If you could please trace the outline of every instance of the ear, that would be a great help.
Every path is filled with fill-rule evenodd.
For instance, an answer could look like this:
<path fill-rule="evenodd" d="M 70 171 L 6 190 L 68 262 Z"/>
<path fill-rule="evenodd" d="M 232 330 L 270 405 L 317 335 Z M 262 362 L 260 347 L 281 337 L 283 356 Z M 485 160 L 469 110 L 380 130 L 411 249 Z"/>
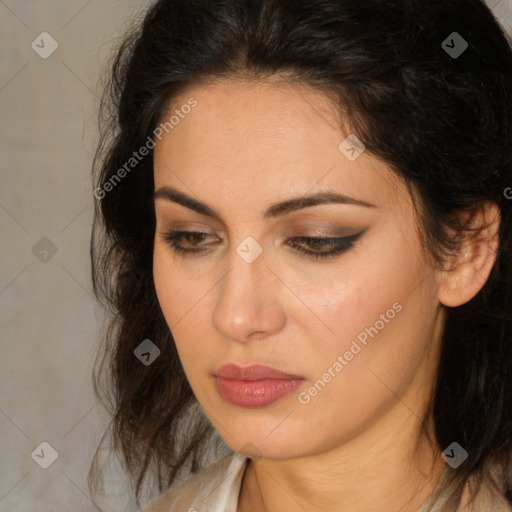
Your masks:
<path fill-rule="evenodd" d="M 494 202 L 485 201 L 480 209 L 465 212 L 466 220 L 472 228 L 479 228 L 473 233 L 461 235 L 460 251 L 448 263 L 449 267 L 439 272 L 439 282 L 438 299 L 444 306 L 455 307 L 462 305 L 472 299 L 484 285 L 488 278 L 496 259 L 499 242 L 499 227 L 501 218 L 499 208 Z"/>

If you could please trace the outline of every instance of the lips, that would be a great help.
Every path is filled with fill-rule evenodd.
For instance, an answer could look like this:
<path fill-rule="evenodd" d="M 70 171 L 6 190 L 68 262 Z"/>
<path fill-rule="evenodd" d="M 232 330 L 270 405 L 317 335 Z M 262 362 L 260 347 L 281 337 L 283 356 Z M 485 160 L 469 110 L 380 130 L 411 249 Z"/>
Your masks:
<path fill-rule="evenodd" d="M 244 368 L 243 368 L 231 363 L 220 366 L 214 375 L 227 379 L 231 379 L 247 381 L 255 381 L 267 379 L 283 379 L 287 380 L 298 379 L 304 379 L 303 376 L 294 375 L 286 373 L 274 368 L 264 365 L 254 365 Z"/>
<path fill-rule="evenodd" d="M 223 399 L 233 405 L 241 407 L 263 407 L 271 404 L 290 394 L 300 387 L 306 381 L 304 377 L 283 372 L 274 368 L 263 365 L 255 365 L 243 368 L 233 364 L 228 364 L 220 367 L 215 374 L 215 383 L 217 391 Z"/>

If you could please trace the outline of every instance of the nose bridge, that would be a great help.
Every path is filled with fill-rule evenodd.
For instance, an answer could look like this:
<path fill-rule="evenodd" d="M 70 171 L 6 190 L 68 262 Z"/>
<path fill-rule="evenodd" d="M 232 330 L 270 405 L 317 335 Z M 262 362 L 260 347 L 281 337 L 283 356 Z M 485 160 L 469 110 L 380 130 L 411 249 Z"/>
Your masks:
<path fill-rule="evenodd" d="M 267 262 L 261 245 L 253 237 L 247 237 L 233 250 L 229 259 L 229 270 L 219 284 L 216 303 L 212 316 L 213 325 L 227 338 L 237 341 L 245 341 L 254 332 L 271 332 L 279 328 L 284 316 L 279 306 L 275 284 L 272 273 L 267 267 Z"/>

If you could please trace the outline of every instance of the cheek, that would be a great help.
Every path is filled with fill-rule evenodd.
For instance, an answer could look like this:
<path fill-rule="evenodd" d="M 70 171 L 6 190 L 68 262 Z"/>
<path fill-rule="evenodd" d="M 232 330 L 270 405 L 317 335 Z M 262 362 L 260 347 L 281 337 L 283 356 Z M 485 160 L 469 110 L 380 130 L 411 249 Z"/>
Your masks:
<path fill-rule="evenodd" d="M 428 322 L 418 325 L 418 316 L 413 302 L 402 301 L 389 311 L 390 301 L 383 301 L 379 308 L 374 299 L 366 304 L 366 309 L 352 310 L 351 317 L 345 308 L 345 321 L 338 323 L 339 334 L 326 348 L 322 340 L 316 338 L 318 345 L 309 347 L 307 351 L 308 383 L 294 399 L 300 422 L 295 426 L 297 435 L 315 437 L 315 432 L 323 432 L 323 439 L 317 441 L 320 449 L 325 449 L 332 443 L 349 438 L 372 422 L 401 401 L 420 416 L 418 397 L 408 397 L 408 390 L 416 378 L 423 379 L 422 364 L 424 360 L 425 347 L 432 340 Z M 286 443 L 289 432 L 276 429 L 274 442 Z M 381 310 L 386 316 L 388 323 L 379 318 Z M 343 296 L 357 299 L 355 292 Z M 427 390 L 428 382 L 422 388 Z M 321 343 L 322 351 L 317 348 Z"/>
<path fill-rule="evenodd" d="M 177 291 L 180 286 L 179 278 L 170 265 L 166 264 L 165 258 L 160 251 L 155 248 L 153 263 L 153 276 L 156 293 L 162 312 L 170 329 L 178 321 L 178 312 L 179 304 L 177 300 Z"/>
<path fill-rule="evenodd" d="M 391 325 L 398 322 L 405 302 L 414 282 L 418 275 L 418 269 L 409 267 L 402 261 L 393 262 L 382 259 L 379 263 L 358 259 L 349 268 L 341 270 L 335 268 L 322 273 L 311 271 L 308 276 L 287 276 L 287 283 L 295 283 L 295 291 L 300 299 L 293 308 L 288 310 L 288 316 L 293 316 L 293 323 L 300 325 L 302 330 L 309 333 L 306 338 L 318 346 L 320 339 L 322 350 L 317 354 L 331 357 L 350 349 L 352 339 L 357 338 L 362 345 L 375 335 L 381 338 Z"/>
<path fill-rule="evenodd" d="M 305 321 L 304 311 L 295 310 L 296 320 L 309 335 L 308 357 L 313 381 L 329 379 L 328 371 L 337 375 L 328 386 L 332 388 L 340 386 L 348 393 L 356 393 L 355 397 L 378 392 L 378 388 L 385 388 L 379 377 L 393 389 L 397 390 L 410 380 L 432 343 L 435 314 L 435 292 L 428 277 L 428 268 L 422 266 L 421 259 L 410 252 L 397 251 L 378 261 L 362 261 L 355 272 L 336 273 L 328 279 L 308 280 L 313 284 L 304 295 L 304 302 L 315 312 L 317 319 L 311 316 Z"/>
<path fill-rule="evenodd" d="M 165 249 L 155 249 L 153 264 L 153 279 L 158 300 L 167 325 L 172 332 L 173 338 L 183 367 L 187 375 L 194 369 L 190 367 L 190 361 L 199 361 L 201 356 L 205 351 L 200 345 L 208 342 L 208 338 L 201 331 L 205 324 L 204 317 L 207 313 L 208 303 L 207 292 L 211 285 L 186 276 L 179 269 L 179 265 L 165 254 Z"/>
<path fill-rule="evenodd" d="M 155 288 L 160 306 L 167 322 L 169 328 L 179 328 L 186 323 L 189 316 L 194 314 L 194 306 L 198 304 L 205 293 L 200 281 L 191 277 L 182 271 L 179 261 L 170 252 L 163 243 L 161 244 L 156 243 L 154 248 L 153 265 L 153 276 Z"/>
<path fill-rule="evenodd" d="M 185 281 L 176 270 L 176 268 L 163 253 L 165 251 L 156 249 L 153 261 L 153 276 L 156 293 L 163 315 L 170 330 L 171 330 L 176 342 L 179 340 L 180 336 L 176 336 L 187 326 L 188 317 L 193 314 L 192 304 L 194 304 L 195 288 Z M 178 343 L 176 343 L 178 349 L 180 348 Z"/>

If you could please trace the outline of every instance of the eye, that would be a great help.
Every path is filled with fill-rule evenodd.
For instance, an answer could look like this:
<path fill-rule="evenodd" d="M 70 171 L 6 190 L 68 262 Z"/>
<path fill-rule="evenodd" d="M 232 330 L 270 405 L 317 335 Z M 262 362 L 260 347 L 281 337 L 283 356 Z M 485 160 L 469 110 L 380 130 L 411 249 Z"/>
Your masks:
<path fill-rule="evenodd" d="M 295 251 L 315 260 L 333 258 L 354 247 L 355 243 L 364 232 L 362 232 L 346 237 L 295 237 L 288 240 L 287 242 Z M 172 230 L 162 234 L 166 242 L 171 248 L 175 252 L 189 256 L 198 256 L 208 251 L 208 247 L 204 248 L 198 248 L 205 239 L 213 236 L 208 233 L 192 231 L 180 231 Z M 304 247 L 305 244 L 309 249 Z"/>
<path fill-rule="evenodd" d="M 199 244 L 195 242 L 201 242 L 206 238 L 211 236 L 209 233 L 192 231 L 180 231 L 172 230 L 162 234 L 166 242 L 175 252 L 190 255 L 198 255 L 205 252 L 206 249 L 191 249 L 183 246 L 181 242 L 184 238 L 194 247 Z"/>
<path fill-rule="evenodd" d="M 362 232 L 357 234 L 346 237 L 298 237 L 290 239 L 291 241 L 287 243 L 293 247 L 296 251 L 316 260 L 322 259 L 333 258 L 354 247 L 356 241 L 362 234 Z M 308 250 L 301 245 L 297 245 L 296 241 L 300 241 L 306 244 L 309 248 Z M 329 249 L 327 250 L 319 251 L 318 249 Z"/>

